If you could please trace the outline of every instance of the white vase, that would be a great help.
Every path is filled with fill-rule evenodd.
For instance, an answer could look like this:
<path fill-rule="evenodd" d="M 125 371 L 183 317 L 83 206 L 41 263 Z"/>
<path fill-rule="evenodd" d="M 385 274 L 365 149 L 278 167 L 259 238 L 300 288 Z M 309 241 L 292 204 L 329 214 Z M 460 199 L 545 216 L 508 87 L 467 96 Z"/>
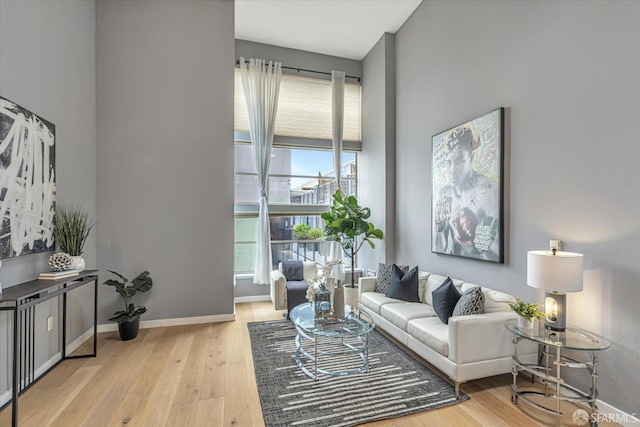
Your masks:
<path fill-rule="evenodd" d="M 533 321 L 534 319 L 529 320 L 521 316 L 518 316 L 518 327 L 521 329 L 533 329 Z"/>
<path fill-rule="evenodd" d="M 357 308 L 359 303 L 359 289 L 357 285 L 354 287 L 344 286 L 345 302 L 345 304 L 347 304 L 354 308 Z"/>
<path fill-rule="evenodd" d="M 72 261 L 70 267 L 70 269 L 74 269 L 78 271 L 79 272 L 83 271 L 85 268 L 85 261 L 83 257 L 81 256 L 73 256 L 71 257 Z"/>

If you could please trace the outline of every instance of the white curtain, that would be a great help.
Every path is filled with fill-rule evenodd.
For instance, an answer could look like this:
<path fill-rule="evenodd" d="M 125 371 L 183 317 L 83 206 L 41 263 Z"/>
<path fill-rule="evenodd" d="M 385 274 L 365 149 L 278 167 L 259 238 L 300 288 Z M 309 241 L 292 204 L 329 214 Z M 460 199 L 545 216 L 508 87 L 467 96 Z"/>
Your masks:
<path fill-rule="evenodd" d="M 332 138 L 334 161 L 334 168 L 336 179 L 337 189 L 341 189 L 342 156 L 344 117 L 345 72 L 332 70 Z M 332 242 L 330 248 L 330 260 L 344 260 L 342 246 L 337 242 Z M 333 273 L 336 280 L 344 281 L 345 275 L 344 263 L 335 266 Z"/>
<path fill-rule="evenodd" d="M 254 265 L 254 284 L 270 284 L 271 254 L 267 180 L 271 156 L 281 76 L 282 74 L 281 63 L 277 62 L 273 63 L 258 59 L 250 59 L 248 65 L 243 57 L 240 57 L 240 66 L 249 122 L 250 134 L 260 190 L 257 242 Z"/>

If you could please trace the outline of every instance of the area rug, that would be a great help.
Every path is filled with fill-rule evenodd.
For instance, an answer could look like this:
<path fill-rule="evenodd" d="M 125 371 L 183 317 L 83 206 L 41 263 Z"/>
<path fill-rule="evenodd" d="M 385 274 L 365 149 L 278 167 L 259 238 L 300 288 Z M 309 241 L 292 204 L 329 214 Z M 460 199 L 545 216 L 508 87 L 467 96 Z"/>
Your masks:
<path fill-rule="evenodd" d="M 248 323 L 257 382 L 265 426 L 353 426 L 367 422 L 398 417 L 454 404 L 470 398 L 462 392 L 456 400 L 454 387 L 427 368 L 374 329 L 369 337 L 369 372 L 340 376 L 320 375 L 317 382 L 302 373 L 295 360 L 295 328 L 290 321 L 271 321 Z"/>

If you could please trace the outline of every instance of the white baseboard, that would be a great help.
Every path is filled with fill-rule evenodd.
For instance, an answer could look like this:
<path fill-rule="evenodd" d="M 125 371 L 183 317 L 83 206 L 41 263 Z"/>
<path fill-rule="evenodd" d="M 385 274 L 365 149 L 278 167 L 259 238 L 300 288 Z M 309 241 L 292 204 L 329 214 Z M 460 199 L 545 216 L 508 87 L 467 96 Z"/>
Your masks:
<path fill-rule="evenodd" d="M 57 352 L 49 359 L 37 368 L 35 369 L 34 374 L 34 378 L 37 380 L 41 376 L 49 369 L 57 363 L 58 363 L 61 357 L 61 352 Z M 12 386 L 0 396 L 0 406 L 10 401 L 12 397 Z"/>
<path fill-rule="evenodd" d="M 598 399 L 597 403 L 599 415 L 598 420 L 599 423 L 608 421 L 609 422 L 617 423 L 624 427 L 638 427 L 640 420 L 637 413 L 629 414 L 609 404 Z"/>
<path fill-rule="evenodd" d="M 145 328 L 162 327 L 183 325 L 235 321 L 236 317 L 235 313 L 231 314 L 216 315 L 193 317 L 145 321 L 141 321 L 140 328 Z M 35 370 L 33 377 L 37 379 L 60 360 L 61 356 L 61 352 L 57 352 L 49 359 Z M 84 333 L 67 346 L 67 354 L 71 353 L 92 337 L 94 328 L 90 328 Z M 117 323 L 98 325 L 98 333 L 103 332 L 118 331 Z M 12 399 L 12 390 L 11 388 L 0 395 L 0 407 Z"/>
<path fill-rule="evenodd" d="M 66 355 L 70 354 L 78 348 L 93 336 L 93 328 L 91 328 L 88 330 L 75 340 L 71 343 L 67 345 Z"/>
<path fill-rule="evenodd" d="M 234 299 L 234 303 L 239 304 L 237 303 L 258 302 L 267 301 L 271 301 L 271 299 L 269 295 L 258 295 L 256 296 L 235 297 Z"/>
<path fill-rule="evenodd" d="M 143 329 L 147 328 L 164 327 L 186 325 L 194 324 L 211 323 L 234 321 L 236 320 L 236 316 L 235 313 L 232 314 L 212 315 L 169 319 L 164 319 L 145 321 L 140 321 L 140 328 Z M 117 323 L 111 323 L 105 324 L 98 325 L 98 332 L 108 332 L 117 331 L 118 329 Z"/>
<path fill-rule="evenodd" d="M 46 371 L 59 362 L 62 355 L 61 352 L 57 352 L 41 365 L 34 371 L 34 378 L 37 379 L 43 375 Z M 74 351 L 93 336 L 93 328 L 90 328 L 73 342 L 67 345 L 67 356 Z M 12 387 L 0 395 L 0 407 L 12 399 Z"/>
<path fill-rule="evenodd" d="M 0 395 L 0 405 L 3 405 L 7 403 L 12 397 L 12 392 L 11 388 Z"/>

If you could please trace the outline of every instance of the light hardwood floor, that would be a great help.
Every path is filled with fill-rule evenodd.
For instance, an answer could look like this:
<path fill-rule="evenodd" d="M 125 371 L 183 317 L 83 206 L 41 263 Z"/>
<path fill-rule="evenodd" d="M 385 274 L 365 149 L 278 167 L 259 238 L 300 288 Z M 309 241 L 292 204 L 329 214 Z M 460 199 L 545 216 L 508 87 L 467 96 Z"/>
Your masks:
<path fill-rule="evenodd" d="M 247 322 L 282 319 L 282 312 L 276 312 L 270 302 L 236 304 L 237 318 L 235 322 L 143 329 L 135 340 L 121 343 L 116 333 L 103 333 L 98 336 L 98 357 L 64 361 L 19 398 L 20 427 L 64 426 L 123 426 L 264 426 L 256 384 Z M 538 412 L 524 403 L 511 404 L 510 374 L 464 383 L 461 388 L 472 399 L 452 406 L 395 419 L 365 425 L 369 427 L 472 426 L 510 427 L 555 426 L 555 417 Z M 579 406 L 567 403 L 563 408 L 562 426 L 575 426 L 570 416 Z M 0 426 L 10 426 L 10 405 L 0 413 Z M 615 425 L 601 422 L 601 426 Z"/>

